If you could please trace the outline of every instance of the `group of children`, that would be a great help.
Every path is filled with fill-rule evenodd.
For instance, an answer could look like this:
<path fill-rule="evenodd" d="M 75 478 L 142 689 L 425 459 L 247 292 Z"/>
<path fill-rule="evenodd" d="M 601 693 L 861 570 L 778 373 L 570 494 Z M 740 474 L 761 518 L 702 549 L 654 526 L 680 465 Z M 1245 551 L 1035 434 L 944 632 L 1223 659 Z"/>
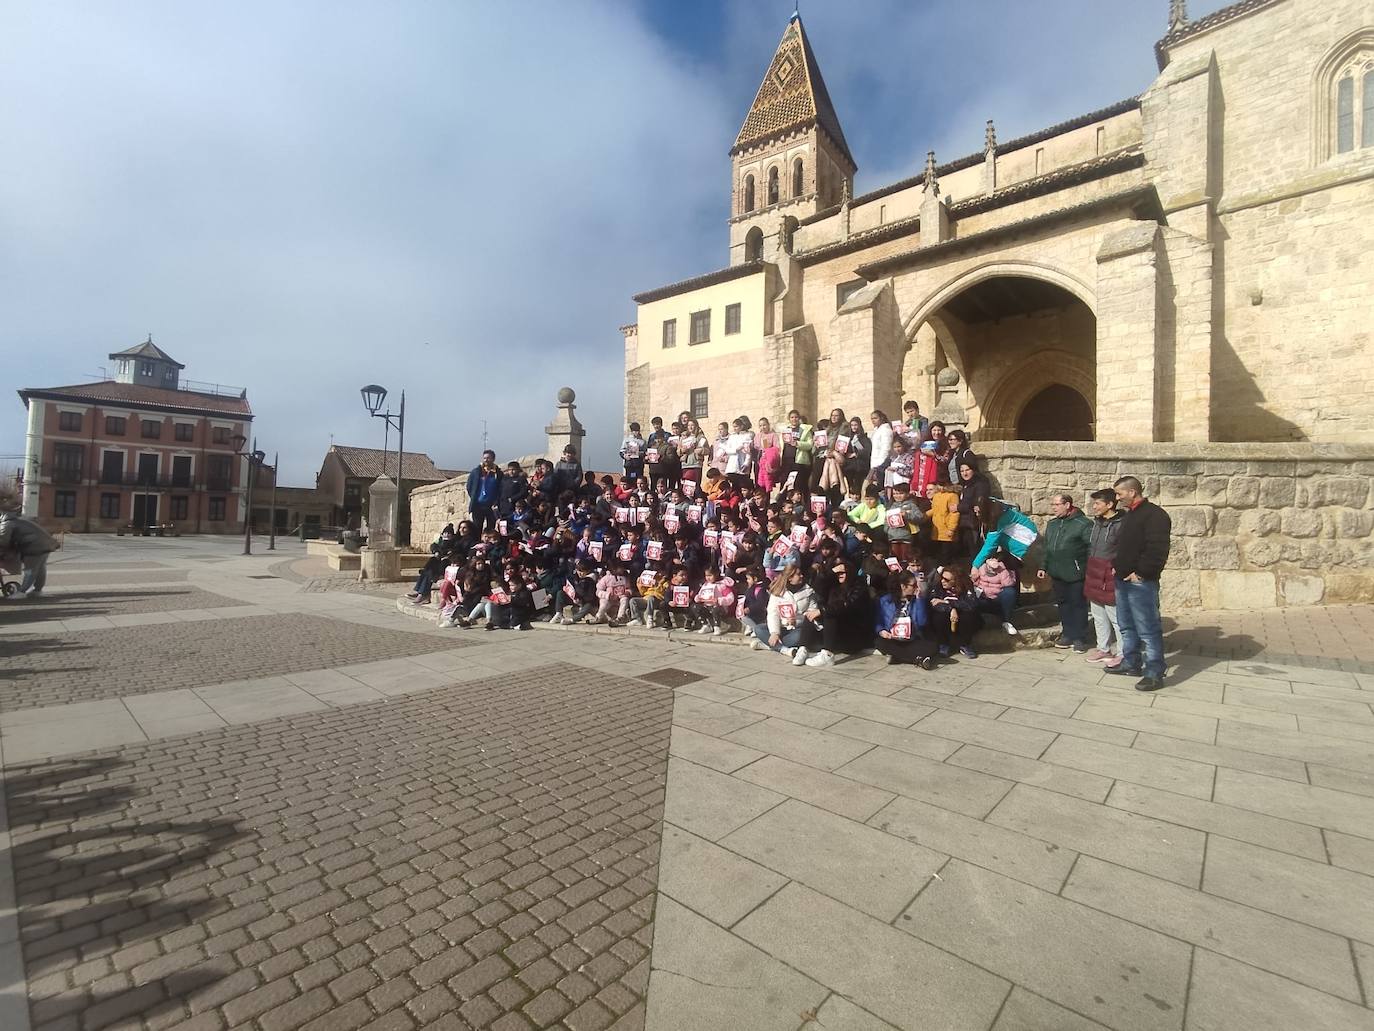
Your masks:
<path fill-rule="evenodd" d="M 711 636 L 737 631 L 753 635 L 753 646 L 787 652 L 795 662 L 828 666 L 835 653 L 877 648 L 892 659 L 926 665 L 957 648 L 971 654 L 971 635 L 986 604 L 958 565 L 979 542 L 990 498 L 970 452 L 957 455 L 934 440 L 918 409 L 907 422 L 892 425 L 878 412 L 872 437 L 832 413 L 849 432 L 834 436 L 791 413 L 788 430 L 778 435 L 776 471 L 766 446 L 760 452 L 744 418 L 722 468 L 690 416 L 679 420 L 669 435 L 656 418 L 650 438 L 631 433 L 624 446 L 625 476 L 587 477 L 577 490 L 564 490 L 552 501 L 539 492 L 492 513 L 493 518 L 445 526 L 410 597 L 425 605 L 437 587 L 440 626 L 527 630 L 535 617 L 568 624 L 583 622 L 685 630 Z M 868 465 L 862 476 L 828 475 L 815 468 L 857 448 L 873 455 L 872 438 L 882 437 L 881 462 Z M 970 522 L 980 529 L 971 539 L 960 538 Z"/>

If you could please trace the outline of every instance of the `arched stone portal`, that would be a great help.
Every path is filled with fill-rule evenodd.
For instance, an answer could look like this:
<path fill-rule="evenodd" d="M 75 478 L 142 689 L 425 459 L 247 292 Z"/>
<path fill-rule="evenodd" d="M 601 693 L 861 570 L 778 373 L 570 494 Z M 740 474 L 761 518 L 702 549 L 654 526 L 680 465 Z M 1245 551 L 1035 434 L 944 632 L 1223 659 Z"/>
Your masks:
<path fill-rule="evenodd" d="M 1031 265 L 1008 270 L 988 268 L 973 271 L 935 292 L 908 325 L 909 348 L 902 379 L 907 396 L 922 397 L 915 380 L 931 383 L 947 368 L 957 372 L 958 393 L 940 389 L 935 417 L 964 424 L 981 440 L 1023 438 L 1022 430 L 1038 434 L 1030 439 L 1093 439 L 1096 401 L 1096 320 L 1087 291 L 1065 274 Z M 930 390 L 924 392 L 932 405 L 936 399 Z M 1056 397 L 1064 407 L 1054 408 Z"/>
<path fill-rule="evenodd" d="M 1089 441 L 1094 439 L 1092 410 L 1084 396 L 1070 386 L 1055 384 L 1041 390 L 1023 408 L 1016 422 L 1016 440 L 1058 440 Z"/>

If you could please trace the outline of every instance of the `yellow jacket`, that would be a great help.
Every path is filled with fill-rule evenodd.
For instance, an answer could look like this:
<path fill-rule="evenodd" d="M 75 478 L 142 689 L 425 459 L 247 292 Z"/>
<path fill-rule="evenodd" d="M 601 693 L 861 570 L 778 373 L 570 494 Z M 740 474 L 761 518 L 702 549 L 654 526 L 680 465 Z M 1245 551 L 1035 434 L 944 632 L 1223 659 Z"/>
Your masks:
<path fill-rule="evenodd" d="M 935 540 L 941 542 L 951 542 L 955 539 L 959 518 L 957 507 L 960 495 L 955 491 L 947 488 L 940 488 L 931 497 L 931 515 Z"/>

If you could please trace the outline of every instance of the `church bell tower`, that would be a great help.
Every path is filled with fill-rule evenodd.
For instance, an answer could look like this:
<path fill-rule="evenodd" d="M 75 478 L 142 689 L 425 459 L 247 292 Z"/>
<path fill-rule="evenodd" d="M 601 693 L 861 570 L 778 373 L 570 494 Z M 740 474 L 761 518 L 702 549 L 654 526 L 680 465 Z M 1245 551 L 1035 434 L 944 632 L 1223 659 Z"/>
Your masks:
<path fill-rule="evenodd" d="M 856 167 L 799 15 L 793 12 L 732 149 L 730 264 L 735 265 L 791 250 L 791 233 L 797 221 L 850 198 Z"/>

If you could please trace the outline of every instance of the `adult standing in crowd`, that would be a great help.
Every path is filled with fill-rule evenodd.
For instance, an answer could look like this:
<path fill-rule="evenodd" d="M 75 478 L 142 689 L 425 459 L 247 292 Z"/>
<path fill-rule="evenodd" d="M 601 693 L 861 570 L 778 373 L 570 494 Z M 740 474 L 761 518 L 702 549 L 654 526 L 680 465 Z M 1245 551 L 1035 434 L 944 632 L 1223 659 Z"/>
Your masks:
<path fill-rule="evenodd" d="M 987 519 L 990 509 L 990 486 L 987 479 L 978 469 L 975 458 L 970 451 L 957 464 L 957 482 L 961 487 L 957 506 L 958 516 L 958 536 L 962 553 L 968 556 L 975 556 L 982 546 Z"/>
<path fill-rule="evenodd" d="M 486 450 L 482 453 L 480 465 L 470 471 L 467 483 L 467 490 L 469 501 L 469 512 L 477 535 L 495 526 L 497 507 L 500 503 L 502 474 L 495 462 L 495 453 L 491 450 Z"/>
<path fill-rule="evenodd" d="M 678 445 L 682 468 L 682 480 L 700 484 L 703 460 L 709 452 L 709 445 L 696 419 L 689 416 Z"/>
<path fill-rule="evenodd" d="M 785 489 L 795 488 L 806 490 L 810 480 L 813 445 L 813 426 L 807 424 L 799 410 L 793 409 L 788 416 L 788 423 L 782 434 L 783 447 L 781 476 Z"/>
<path fill-rule="evenodd" d="M 966 432 L 960 429 L 950 430 L 947 436 L 948 464 L 949 482 L 958 483 L 960 479 L 958 467 L 961 461 L 973 455 Z"/>
<path fill-rule="evenodd" d="M 862 489 L 871 467 L 872 444 L 859 417 L 855 416 L 849 420 L 849 432 L 847 436 L 842 461 L 842 468 L 847 492 L 857 498 L 862 496 Z"/>
<path fill-rule="evenodd" d="M 32 599 L 41 597 L 46 583 L 46 568 L 49 556 L 58 547 L 55 538 L 37 523 L 16 513 L 0 513 L 0 555 L 12 551 L 18 554 L 24 571 L 20 594 Z"/>
<path fill-rule="evenodd" d="M 1124 521 L 1118 511 L 1115 490 L 1103 489 L 1091 493 L 1089 504 L 1093 522 L 1084 583 L 1084 594 L 1089 603 L 1097 641 L 1096 648 L 1086 656 L 1088 662 L 1103 662 L 1106 668 L 1114 668 L 1121 664 L 1121 644 L 1115 600 L 1114 565 L 1119 534 Z"/>
<path fill-rule="evenodd" d="M 878 485 L 880 489 L 884 486 L 884 478 L 889 461 L 893 436 L 893 430 L 885 413 L 879 410 L 874 410 L 870 417 L 873 429 L 871 435 L 871 450 L 869 479 Z"/>
<path fill-rule="evenodd" d="M 1054 600 L 1060 617 L 1062 634 L 1054 647 L 1082 652 L 1088 651 L 1088 603 L 1084 593 L 1084 585 L 1092 527 L 1091 520 L 1075 505 L 1071 495 L 1060 493 L 1053 496 L 1050 502 L 1052 517 L 1046 525 L 1044 563 L 1036 575 L 1039 580 L 1049 579 Z"/>
<path fill-rule="evenodd" d="M 1143 675 L 1135 686 L 1138 691 L 1154 691 L 1163 687 L 1166 670 L 1159 599 L 1160 578 L 1168 560 L 1170 546 L 1171 520 L 1167 512 L 1144 497 L 1141 481 L 1134 476 L 1124 476 L 1115 481 L 1114 488 L 1123 521 L 1117 540 L 1114 587 L 1122 651 L 1122 663 L 1108 672 L 1120 675 Z"/>

